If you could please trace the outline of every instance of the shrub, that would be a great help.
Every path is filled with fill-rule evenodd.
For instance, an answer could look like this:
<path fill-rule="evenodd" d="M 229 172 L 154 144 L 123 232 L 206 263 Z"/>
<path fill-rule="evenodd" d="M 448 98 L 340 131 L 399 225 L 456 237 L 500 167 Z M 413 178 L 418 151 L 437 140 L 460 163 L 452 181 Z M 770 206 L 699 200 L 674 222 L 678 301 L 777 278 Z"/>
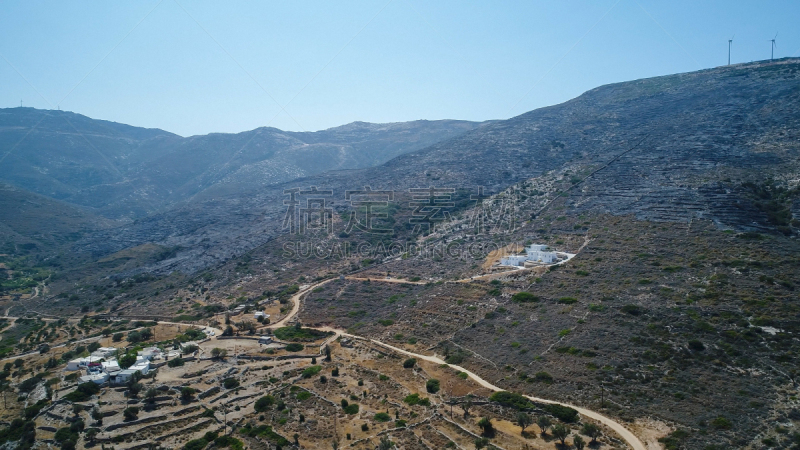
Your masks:
<path fill-rule="evenodd" d="M 240 384 L 238 380 L 234 378 L 225 378 L 222 383 L 225 388 L 228 389 L 233 389 L 240 386 Z"/>
<path fill-rule="evenodd" d="M 188 442 L 183 446 L 184 450 L 202 450 L 208 445 L 208 441 L 203 438 L 195 439 Z"/>
<path fill-rule="evenodd" d="M 359 405 L 354 403 L 350 404 L 349 404 L 343 408 L 344 412 L 349 415 L 354 415 L 358 413 L 359 411 Z"/>
<path fill-rule="evenodd" d="M 417 393 L 406 396 L 403 401 L 407 404 L 411 406 L 418 405 L 426 406 L 430 406 L 430 400 L 427 398 L 421 398 L 419 394 Z"/>
<path fill-rule="evenodd" d="M 194 396 L 197 391 L 196 389 L 189 387 L 183 387 L 180 392 L 181 392 L 181 399 L 185 401 L 190 401 L 194 399 Z"/>
<path fill-rule="evenodd" d="M 322 369 L 322 367 L 318 365 L 314 365 L 316 366 L 311 366 L 306 368 L 301 374 L 303 378 L 310 378 L 318 374 Z"/>
<path fill-rule="evenodd" d="M 410 368 L 414 367 L 417 361 L 415 358 L 408 358 L 410 359 L 406 359 L 403 363 L 403 367 L 406 368 Z"/>
<path fill-rule="evenodd" d="M 312 395 L 310 392 L 306 391 L 301 391 L 296 394 L 296 398 L 300 401 L 302 401 L 310 398 Z"/>
<path fill-rule="evenodd" d="M 519 292 L 511 296 L 512 302 L 522 303 L 535 302 L 539 301 L 539 297 L 535 296 L 529 292 L 522 291 L 524 292 Z"/>
<path fill-rule="evenodd" d="M 275 404 L 275 399 L 272 395 L 268 395 L 258 399 L 254 404 L 254 410 L 257 412 L 263 412 L 268 410 L 271 406 Z"/>
<path fill-rule="evenodd" d="M 304 345 L 299 343 L 289 343 L 285 348 L 286 351 L 293 352 L 298 352 L 304 349 Z"/>
<path fill-rule="evenodd" d="M 641 314 L 642 312 L 641 308 L 636 305 L 628 304 L 623 306 L 621 310 L 626 313 L 632 315 L 637 316 Z"/>
<path fill-rule="evenodd" d="M 179 357 L 173 359 L 168 362 L 168 366 L 172 368 L 177 367 L 183 366 L 185 363 L 183 359 Z"/>
<path fill-rule="evenodd" d="M 558 303 L 563 304 L 573 304 L 577 302 L 578 301 L 576 298 L 570 297 L 562 297 L 558 299 Z"/>
<path fill-rule="evenodd" d="M 504 391 L 492 393 L 489 400 L 495 402 L 518 409 L 531 409 L 534 405 L 526 398 L 520 394 Z"/>
<path fill-rule="evenodd" d="M 440 389 L 440 381 L 437 379 L 429 379 L 426 383 L 426 388 L 427 392 L 434 394 L 438 392 Z"/>
<path fill-rule="evenodd" d="M 380 324 L 384 326 L 389 326 L 394 324 L 394 321 L 389 319 L 382 319 L 377 321 Z"/>
<path fill-rule="evenodd" d="M 572 408 L 556 404 L 550 404 L 548 405 L 544 405 L 542 409 L 554 416 L 563 422 L 569 423 L 576 422 L 578 418 L 578 411 Z"/>
<path fill-rule="evenodd" d="M 693 339 L 688 341 L 688 346 L 691 350 L 696 351 L 701 351 L 705 350 L 705 346 L 704 345 L 701 341 L 696 339 Z"/>
<path fill-rule="evenodd" d="M 711 426 L 716 429 L 723 430 L 727 430 L 732 428 L 732 424 L 730 420 L 721 416 L 719 416 L 711 421 Z"/>
<path fill-rule="evenodd" d="M 553 382 L 553 377 L 548 373 L 544 371 L 540 371 L 540 372 L 535 373 L 533 377 L 532 377 L 534 381 L 540 382 L 551 383 Z"/>
<path fill-rule="evenodd" d="M 380 412 L 375 414 L 374 419 L 375 421 L 380 422 L 387 422 L 391 420 L 391 418 L 388 413 L 382 412 Z"/>
<path fill-rule="evenodd" d="M 123 410 L 123 414 L 124 418 L 125 421 L 129 421 L 136 420 L 138 417 L 139 408 L 137 407 L 129 407 Z"/>

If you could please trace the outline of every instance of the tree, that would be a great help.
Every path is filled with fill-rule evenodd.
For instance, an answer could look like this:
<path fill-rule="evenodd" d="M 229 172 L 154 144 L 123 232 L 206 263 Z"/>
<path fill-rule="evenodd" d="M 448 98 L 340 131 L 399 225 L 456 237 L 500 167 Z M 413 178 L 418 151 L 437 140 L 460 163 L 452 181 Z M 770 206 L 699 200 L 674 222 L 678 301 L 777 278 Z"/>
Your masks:
<path fill-rule="evenodd" d="M 211 354 L 212 358 L 219 359 L 224 359 L 227 355 L 227 351 L 226 349 L 218 348 L 214 348 L 211 350 Z"/>
<path fill-rule="evenodd" d="M 127 421 L 132 421 L 137 419 L 138 417 L 139 408 L 137 407 L 127 407 L 123 412 L 124 420 Z"/>
<path fill-rule="evenodd" d="M 145 393 L 145 398 L 148 403 L 154 403 L 156 398 L 158 394 L 158 391 L 154 388 L 149 388 Z"/>
<path fill-rule="evenodd" d="M 325 347 L 325 361 L 329 362 L 332 361 L 331 352 L 331 350 L 329 346 L 327 344 Z"/>
<path fill-rule="evenodd" d="M 233 334 L 233 328 L 231 325 L 227 325 L 222 334 L 222 336 L 232 336 Z"/>
<path fill-rule="evenodd" d="M 143 384 L 136 382 L 132 382 L 128 387 L 129 396 L 132 398 L 137 398 L 139 393 L 140 393 L 143 388 Z"/>
<path fill-rule="evenodd" d="M 478 422 L 478 426 L 482 429 L 482 435 L 486 437 L 494 437 L 495 431 L 493 425 L 489 417 L 484 417 Z"/>
<path fill-rule="evenodd" d="M 582 428 L 581 433 L 591 438 L 591 442 L 593 445 L 601 434 L 601 430 L 596 424 L 592 423 L 585 423 Z"/>
<path fill-rule="evenodd" d="M 296 432 L 293 436 L 294 441 L 294 445 L 299 447 L 299 434 L 297 433 Z"/>
<path fill-rule="evenodd" d="M 122 341 L 123 337 L 124 337 L 123 333 L 115 333 L 112 337 L 112 341 L 114 342 L 118 342 Z"/>
<path fill-rule="evenodd" d="M 475 449 L 480 450 L 488 446 L 490 441 L 486 438 L 479 438 L 474 441 Z"/>
<path fill-rule="evenodd" d="M 576 449 L 579 450 L 583 450 L 586 444 L 585 443 L 583 439 L 580 435 L 576 435 L 573 439 L 573 445 L 575 445 Z"/>
<path fill-rule="evenodd" d="M 552 427 L 552 433 L 555 438 L 561 441 L 562 446 L 565 445 L 565 440 L 570 434 L 570 429 L 564 425 L 559 423 Z"/>
<path fill-rule="evenodd" d="M 97 342 L 91 342 L 93 343 L 89 343 L 87 346 L 88 351 L 93 352 L 97 350 L 101 347 L 99 343 Z"/>
<path fill-rule="evenodd" d="M 391 441 L 389 439 L 387 436 L 382 436 L 379 443 L 378 448 L 378 450 L 391 450 L 395 448 L 395 444 Z"/>
<path fill-rule="evenodd" d="M 86 439 L 90 442 L 94 442 L 94 440 L 100 429 L 96 428 L 90 428 L 86 430 L 85 435 Z"/>
<path fill-rule="evenodd" d="M 434 394 L 438 392 L 440 389 L 440 381 L 437 379 L 429 379 L 426 383 L 426 388 L 427 392 Z"/>
<path fill-rule="evenodd" d="M 518 412 L 515 418 L 516 424 L 521 427 L 521 434 L 524 434 L 526 428 L 532 424 L 533 420 L 531 416 L 526 413 L 522 412 Z"/>
<path fill-rule="evenodd" d="M 545 416 L 540 416 L 537 420 L 537 425 L 540 427 L 541 431 L 541 435 L 544 436 L 546 435 L 549 428 L 552 424 L 552 423 L 549 417 Z"/>
<path fill-rule="evenodd" d="M 125 355 L 119 359 L 119 366 L 124 369 L 126 369 L 136 363 L 136 355 L 131 353 Z"/>
<path fill-rule="evenodd" d="M 254 405 L 254 410 L 257 412 L 263 412 L 268 410 L 275 402 L 275 398 L 270 395 L 262 397 L 257 400 Z"/>
<path fill-rule="evenodd" d="M 473 400 L 469 399 L 462 404 L 462 408 L 464 412 L 464 418 L 466 419 L 469 415 L 469 410 L 473 405 L 472 401 Z"/>
<path fill-rule="evenodd" d="M 183 387 L 181 390 L 181 399 L 186 402 L 191 402 L 194 398 L 194 396 L 197 391 L 194 389 L 190 387 Z"/>
<path fill-rule="evenodd" d="M 92 409 L 91 413 L 91 417 L 96 421 L 98 425 L 102 425 L 103 415 L 97 406 L 96 406 Z"/>
<path fill-rule="evenodd" d="M 417 362 L 415 358 L 408 358 L 410 359 L 406 359 L 403 363 L 403 367 L 406 368 L 413 368 Z"/>

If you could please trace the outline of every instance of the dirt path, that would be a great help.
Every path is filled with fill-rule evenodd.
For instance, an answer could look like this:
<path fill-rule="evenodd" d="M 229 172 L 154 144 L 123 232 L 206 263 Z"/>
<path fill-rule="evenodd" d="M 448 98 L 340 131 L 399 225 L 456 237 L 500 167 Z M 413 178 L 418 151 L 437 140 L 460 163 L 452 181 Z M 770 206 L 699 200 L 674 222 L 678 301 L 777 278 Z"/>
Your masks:
<path fill-rule="evenodd" d="M 276 329 L 285 326 L 299 311 L 301 299 L 304 295 L 319 287 L 336 279 L 337 278 L 331 278 L 309 286 L 305 289 L 300 291 L 290 298 L 293 303 L 292 310 L 282 319 L 274 324 L 270 324 L 263 328 L 270 329 Z"/>
<path fill-rule="evenodd" d="M 620 423 L 595 411 L 569 404 L 531 396 L 524 396 L 533 401 L 549 404 L 557 404 L 575 409 L 582 415 L 602 423 L 612 429 L 627 442 L 633 450 L 648 450 L 640 439 Z M 380 341 L 346 333 L 329 327 L 322 327 L 320 331 L 332 331 L 336 333 L 335 337 L 344 336 L 368 341 L 402 354 L 437 364 L 448 364 L 443 360 L 437 357 L 414 353 L 393 346 Z M 280 321 L 269 327 L 274 328 L 282 326 L 294 317 L 299 310 L 301 297 L 306 293 L 333 280 L 329 279 L 310 286 L 306 289 L 292 297 L 294 304 L 292 311 Z M 480 385 L 496 392 L 504 390 L 483 379 L 476 374 L 462 367 L 450 364 L 450 367 L 465 373 Z M 374 279 L 379 282 L 385 280 Z"/>
<path fill-rule="evenodd" d="M 627 442 L 629 446 L 635 450 L 648 450 L 639 438 L 621 424 L 597 412 L 569 404 L 541 398 L 524 395 L 530 400 L 537 402 L 549 404 L 556 404 L 572 408 L 576 410 L 582 415 L 590 418 L 602 423 L 612 429 L 617 433 Z M 405 355 L 413 357 L 437 364 L 447 364 L 445 361 L 437 357 L 424 355 L 411 352 L 401 349 L 374 339 L 366 339 L 370 342 L 384 347 Z M 482 386 L 496 392 L 505 390 L 492 384 L 466 369 L 457 365 L 449 364 L 450 367 L 463 372 Z M 362 337 L 351 335 L 343 332 L 342 335 L 358 339 L 365 339 Z"/>

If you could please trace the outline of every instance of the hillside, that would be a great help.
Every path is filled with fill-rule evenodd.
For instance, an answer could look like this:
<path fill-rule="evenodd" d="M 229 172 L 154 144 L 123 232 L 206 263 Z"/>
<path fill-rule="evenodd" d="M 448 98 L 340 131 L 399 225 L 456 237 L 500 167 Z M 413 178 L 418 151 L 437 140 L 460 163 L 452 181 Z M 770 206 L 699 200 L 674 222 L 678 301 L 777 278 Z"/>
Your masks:
<path fill-rule="evenodd" d="M 357 169 L 377 165 L 405 152 L 417 150 L 475 128 L 480 124 L 466 121 L 421 121 L 387 124 L 355 123 L 322 131 L 294 133 L 266 127 L 235 134 L 212 134 L 185 138 L 160 130 L 140 128 L 91 118 L 70 112 L 41 110 L 30 108 L 0 109 L 0 148 L 5 149 L 0 180 L 52 198 L 89 208 L 106 217 L 117 219 L 135 219 L 157 212 L 195 196 L 213 197 L 219 193 L 238 193 L 334 169 Z"/>
<path fill-rule="evenodd" d="M 800 86 L 800 62 L 798 58 L 709 69 L 698 72 L 620 83 L 596 88 L 564 104 L 536 110 L 508 120 L 490 123 L 457 137 L 420 150 L 407 153 L 375 168 L 319 174 L 270 188 L 199 198 L 176 209 L 145 218 L 84 245 L 95 254 L 106 254 L 150 241 L 186 248 L 184 253 L 154 269 L 163 272 L 178 270 L 191 273 L 240 255 L 281 235 L 285 211 L 283 189 L 317 186 L 333 190 L 336 210 L 347 213 L 344 191 L 370 186 L 406 194 L 409 188 L 433 186 L 464 189 L 467 197 L 482 185 L 487 193 L 496 193 L 515 183 L 553 173 L 567 173 L 570 189 L 564 189 L 569 213 L 600 212 L 666 222 L 685 222 L 703 218 L 726 228 L 794 233 L 791 211 L 799 211 L 797 197 L 792 194 L 798 175 Z M 396 203 L 401 210 L 407 208 L 407 198 L 400 196 Z"/>

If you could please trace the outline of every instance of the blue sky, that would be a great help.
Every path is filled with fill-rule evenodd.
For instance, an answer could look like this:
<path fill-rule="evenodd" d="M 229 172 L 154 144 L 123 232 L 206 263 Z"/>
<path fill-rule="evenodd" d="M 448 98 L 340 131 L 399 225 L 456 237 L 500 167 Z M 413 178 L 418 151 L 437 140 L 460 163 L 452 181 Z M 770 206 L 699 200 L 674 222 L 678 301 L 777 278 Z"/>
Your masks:
<path fill-rule="evenodd" d="M 150 0 L 135 2 L 48 2 L 0 1 L 0 107 L 26 106 L 70 110 L 89 116 L 139 126 L 160 128 L 182 135 L 243 131 L 265 125 L 293 131 L 315 131 L 355 121 L 391 122 L 421 119 L 505 119 L 542 106 L 560 103 L 598 85 L 717 66 L 727 63 L 727 40 L 734 35 L 733 63 L 769 59 L 770 39 L 778 32 L 776 57 L 800 56 L 800 1 L 671 1 L 637 0 L 487 2 L 399 0 L 339 2 L 229 2 Z"/>

